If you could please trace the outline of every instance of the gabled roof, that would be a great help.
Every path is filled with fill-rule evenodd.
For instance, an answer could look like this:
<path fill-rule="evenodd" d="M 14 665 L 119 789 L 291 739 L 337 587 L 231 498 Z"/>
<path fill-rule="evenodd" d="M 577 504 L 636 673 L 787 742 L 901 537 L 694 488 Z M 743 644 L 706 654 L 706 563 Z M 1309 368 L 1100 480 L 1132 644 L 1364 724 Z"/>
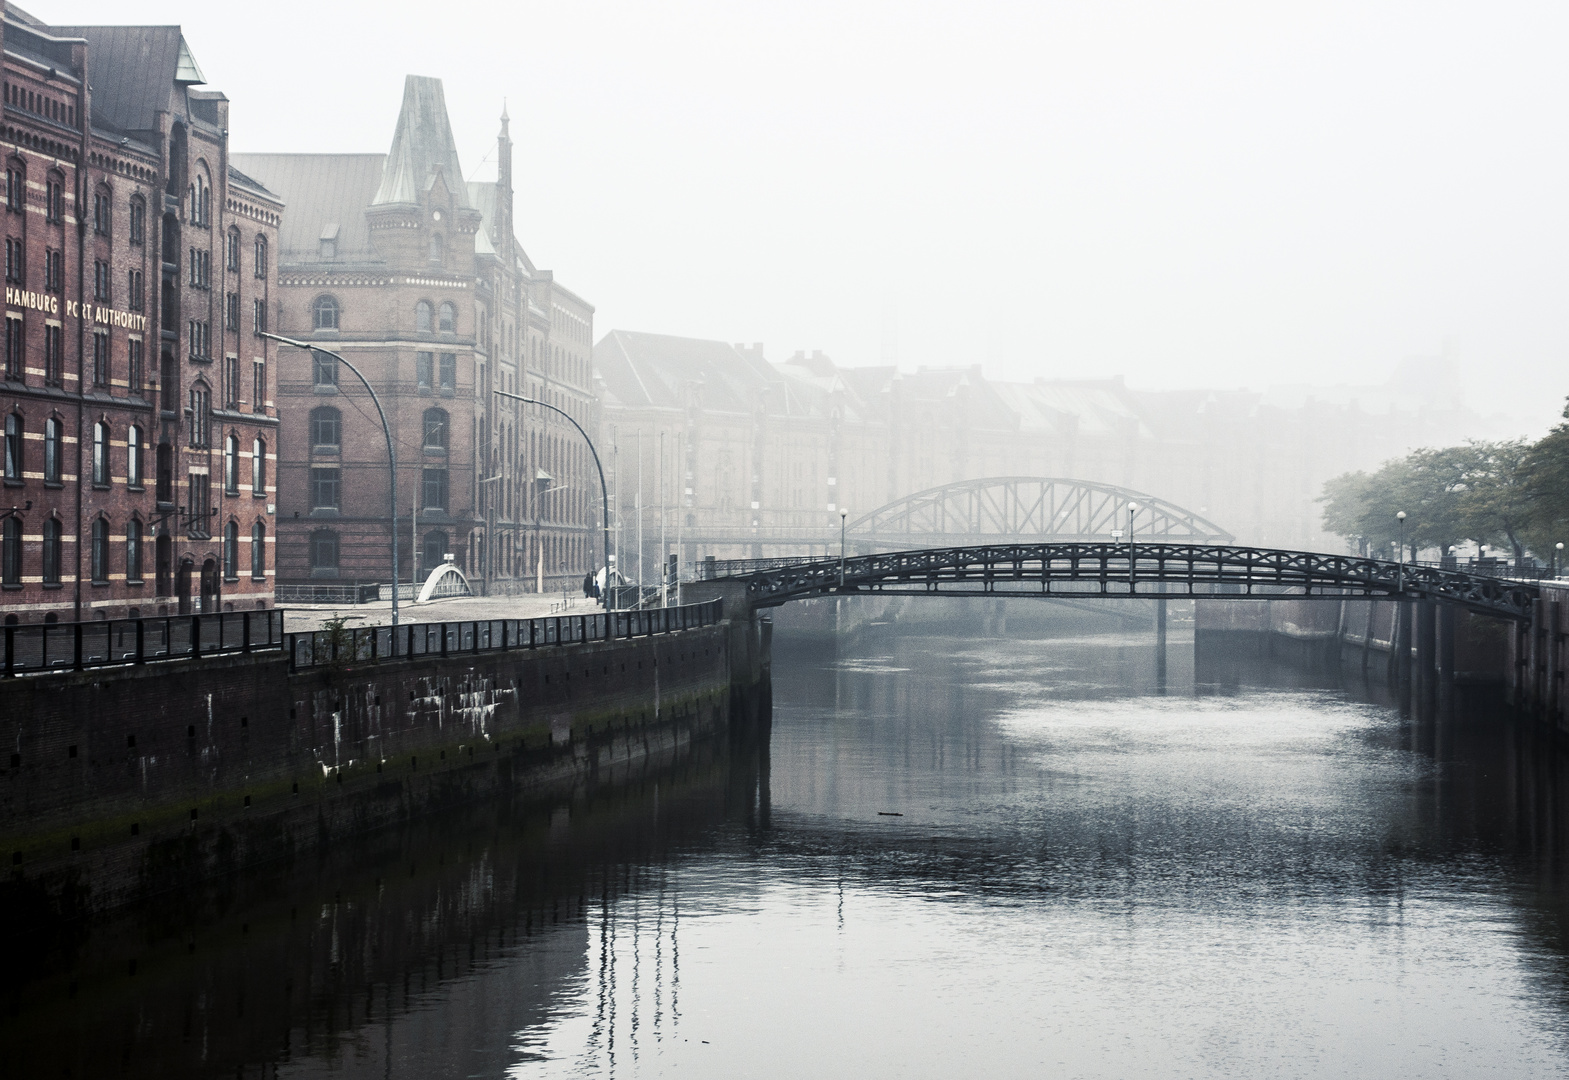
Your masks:
<path fill-rule="evenodd" d="M 805 404 L 780 375 L 755 350 L 741 350 L 724 342 L 618 330 L 609 332 L 594 348 L 594 365 L 614 403 L 627 408 L 681 408 L 685 404 L 684 387 L 697 387 L 704 408 L 715 412 L 749 413 L 759 400 L 758 393 L 765 388 L 770 392 L 762 399 L 770 414 L 805 409 Z"/>
<path fill-rule="evenodd" d="M 93 116 L 124 132 L 143 132 L 157 129 L 156 113 L 170 110 L 175 83 L 198 84 L 204 81 L 179 26 L 53 26 L 51 33 L 87 39 Z"/>
<path fill-rule="evenodd" d="M 379 261 L 370 240 L 365 211 L 383 175 L 384 154 L 233 154 L 231 164 L 282 198 L 287 206 L 279 231 L 280 263 L 320 262 L 320 239 L 326 226 L 338 225 L 335 263 Z"/>
<path fill-rule="evenodd" d="M 390 152 L 386 158 L 380 185 L 374 194 L 371 204 L 417 203 L 439 172 L 458 205 L 468 206 L 467 186 L 459 161 L 445 103 L 442 81 L 435 78 L 410 75 L 406 77 L 404 97 Z"/>

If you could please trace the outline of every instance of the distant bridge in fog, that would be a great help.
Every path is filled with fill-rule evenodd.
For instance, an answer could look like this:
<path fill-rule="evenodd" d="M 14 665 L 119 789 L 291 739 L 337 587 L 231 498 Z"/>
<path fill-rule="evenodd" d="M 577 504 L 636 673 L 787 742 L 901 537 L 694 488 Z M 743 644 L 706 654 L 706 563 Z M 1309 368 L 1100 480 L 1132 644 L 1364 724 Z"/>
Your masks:
<path fill-rule="evenodd" d="M 844 523 L 847 547 L 860 553 L 928 546 L 972 546 L 1011 541 L 1095 542 L 1110 539 L 1114 530 L 1127 530 L 1130 519 L 1139 538 L 1169 542 L 1230 543 L 1235 537 L 1214 522 L 1162 498 L 1120 486 L 1065 478 L 1013 476 L 974 479 L 938 486 L 907 495 Z M 757 527 L 698 525 L 685 532 L 684 543 L 701 547 L 748 545 L 755 548 L 839 549 L 841 523 L 830 513 L 831 522 L 821 527 Z"/>

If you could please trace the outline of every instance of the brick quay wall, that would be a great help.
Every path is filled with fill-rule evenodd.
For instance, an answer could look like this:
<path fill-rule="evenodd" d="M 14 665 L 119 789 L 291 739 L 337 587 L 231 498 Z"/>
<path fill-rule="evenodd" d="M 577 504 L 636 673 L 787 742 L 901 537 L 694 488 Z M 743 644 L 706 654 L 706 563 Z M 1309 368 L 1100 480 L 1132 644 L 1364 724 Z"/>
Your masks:
<path fill-rule="evenodd" d="M 661 766 L 694 741 L 719 736 L 766 713 L 766 643 L 756 623 L 746 619 L 656 636 L 292 671 L 282 653 L 266 653 L 10 679 L 0 683 L 0 728 L 7 757 L 0 779 L 0 917 L 32 922 L 100 911 L 268 862 L 300 856 L 375 829 L 409 821 L 451 806 L 502 796 L 547 800 L 586 784 L 616 784 Z"/>

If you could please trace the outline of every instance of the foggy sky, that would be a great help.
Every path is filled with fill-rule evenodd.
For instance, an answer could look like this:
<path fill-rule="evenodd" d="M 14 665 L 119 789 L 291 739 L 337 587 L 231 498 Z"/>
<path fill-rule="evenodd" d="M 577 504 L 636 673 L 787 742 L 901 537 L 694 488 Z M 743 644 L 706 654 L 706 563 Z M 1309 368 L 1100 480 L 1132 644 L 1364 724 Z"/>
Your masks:
<path fill-rule="evenodd" d="M 596 335 L 618 327 L 766 344 L 771 359 L 817 347 L 845 364 L 877 363 L 895 345 L 904 366 L 980 363 L 998 377 L 1125 377 L 1139 387 L 1381 381 L 1402 358 L 1448 351 L 1467 373 L 1477 405 L 1508 408 L 1538 429 L 1555 418 L 1569 389 L 1569 216 L 1568 7 L 1561 4 L 972 4 L 901 2 L 452 4 L 445 25 L 428 20 L 429 5 L 320 4 L 286 0 L 227 11 L 191 0 L 23 4 L 45 21 L 180 23 L 211 84 L 231 97 L 235 151 L 386 151 L 407 72 L 443 77 L 463 165 L 472 179 L 493 178 L 496 120 L 506 97 L 515 133 L 520 234 L 535 261 L 598 307 Z"/>

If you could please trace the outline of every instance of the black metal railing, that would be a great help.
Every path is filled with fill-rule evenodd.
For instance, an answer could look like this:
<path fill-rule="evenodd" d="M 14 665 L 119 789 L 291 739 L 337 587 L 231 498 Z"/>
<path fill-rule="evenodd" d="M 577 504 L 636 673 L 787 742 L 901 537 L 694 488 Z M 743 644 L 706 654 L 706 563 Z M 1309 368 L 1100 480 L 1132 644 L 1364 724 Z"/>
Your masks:
<path fill-rule="evenodd" d="M 532 618 L 408 624 L 392 627 L 339 628 L 286 634 L 286 646 L 292 670 L 337 664 L 374 663 L 423 656 L 446 656 L 543 647 L 648 636 L 714 625 L 724 617 L 721 599 L 679 607 Z"/>
<path fill-rule="evenodd" d="M 3 677 L 23 674 L 195 658 L 223 653 L 242 653 L 281 649 L 284 643 L 282 609 L 228 612 L 120 620 L 47 624 L 10 625 L 3 627 Z"/>
<path fill-rule="evenodd" d="M 381 586 L 377 584 L 342 583 L 280 584 L 275 587 L 276 602 L 280 604 L 361 604 L 375 602 L 380 599 Z"/>

